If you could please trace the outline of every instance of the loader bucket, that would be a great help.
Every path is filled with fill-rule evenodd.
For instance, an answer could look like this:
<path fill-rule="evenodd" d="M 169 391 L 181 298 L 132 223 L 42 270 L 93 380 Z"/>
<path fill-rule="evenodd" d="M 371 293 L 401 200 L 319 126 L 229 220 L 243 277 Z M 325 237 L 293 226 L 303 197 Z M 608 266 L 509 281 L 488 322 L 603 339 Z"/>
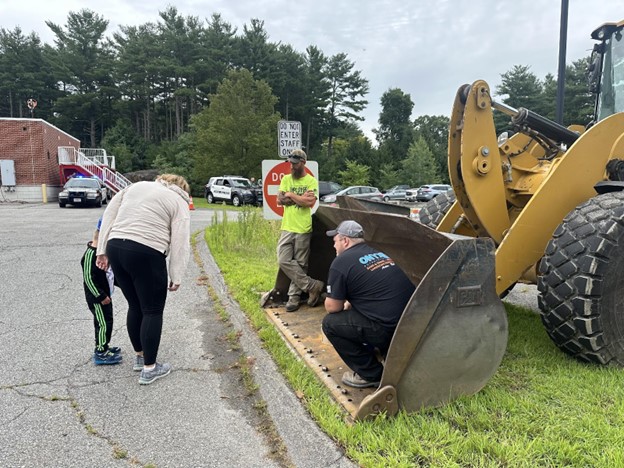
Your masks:
<path fill-rule="evenodd" d="M 325 312 L 322 306 L 314 308 L 303 307 L 294 313 L 285 313 L 280 300 L 287 300 L 288 278 L 280 272 L 275 287 L 266 297 L 267 314 L 287 340 L 356 421 L 383 412 L 393 415 L 400 409 L 410 412 L 422 408 L 442 405 L 460 396 L 473 394 L 483 388 L 499 366 L 507 345 L 507 320 L 504 308 L 495 290 L 494 265 L 495 245 L 490 239 L 466 237 L 437 232 L 404 216 L 366 210 L 363 204 L 352 199 L 339 201 L 342 207 L 320 206 L 313 218 L 313 232 L 309 270 L 312 277 L 326 281 L 328 269 L 335 255 L 332 240 L 324 234 L 345 219 L 354 219 L 363 226 L 367 243 L 389 255 L 417 287 L 407 306 L 397 327 L 384 363 L 384 370 L 379 389 L 353 389 L 341 383 L 342 373 L 348 370 L 321 331 L 321 322 Z"/>

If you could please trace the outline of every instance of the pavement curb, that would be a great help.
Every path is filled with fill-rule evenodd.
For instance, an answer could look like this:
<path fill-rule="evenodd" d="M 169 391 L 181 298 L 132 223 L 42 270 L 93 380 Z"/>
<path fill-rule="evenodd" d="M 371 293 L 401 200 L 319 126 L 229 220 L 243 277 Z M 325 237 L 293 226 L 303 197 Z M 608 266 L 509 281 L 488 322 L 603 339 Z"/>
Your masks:
<path fill-rule="evenodd" d="M 241 334 L 240 342 L 246 354 L 255 357 L 256 361 L 252 369 L 254 380 L 259 386 L 260 395 L 267 404 L 267 410 L 287 450 L 288 455 L 297 467 L 353 467 L 357 466 L 350 461 L 331 438 L 321 431 L 288 385 L 272 359 L 262 345 L 254 330 L 250 326 L 247 318 L 236 302 L 230 296 L 220 271 L 208 249 L 202 235 L 198 236 L 197 249 L 210 282 L 221 303 L 229 314 L 232 324 Z"/>

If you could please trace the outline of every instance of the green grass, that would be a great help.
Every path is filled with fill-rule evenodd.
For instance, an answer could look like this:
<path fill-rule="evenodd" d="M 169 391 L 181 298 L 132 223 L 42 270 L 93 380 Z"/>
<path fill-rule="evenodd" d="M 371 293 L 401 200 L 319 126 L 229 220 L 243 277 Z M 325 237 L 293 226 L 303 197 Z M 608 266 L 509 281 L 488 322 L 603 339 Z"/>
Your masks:
<path fill-rule="evenodd" d="M 206 239 L 233 296 L 248 316 L 264 344 L 293 388 L 297 392 L 320 427 L 344 448 L 349 457 L 363 466 L 522 467 L 624 467 L 624 373 L 618 369 L 587 365 L 568 358 L 551 343 L 535 313 L 507 304 L 510 332 L 508 348 L 500 368 L 482 391 L 473 396 L 461 398 L 442 408 L 425 410 L 411 414 L 400 412 L 395 418 L 380 416 L 373 420 L 352 425 L 347 424 L 341 407 L 334 402 L 326 389 L 306 366 L 300 362 L 286 346 L 259 306 L 259 294 L 272 288 L 277 269 L 275 261 L 278 223 L 262 220 L 260 210 L 244 208 L 239 215 L 239 222 L 217 221 L 206 230 Z"/>
<path fill-rule="evenodd" d="M 195 208 L 198 209 L 226 210 L 242 211 L 247 210 L 253 210 L 262 211 L 262 207 L 242 206 L 236 207 L 230 204 L 226 204 L 223 202 L 209 204 L 204 197 L 198 197 L 193 197 L 193 203 Z"/>

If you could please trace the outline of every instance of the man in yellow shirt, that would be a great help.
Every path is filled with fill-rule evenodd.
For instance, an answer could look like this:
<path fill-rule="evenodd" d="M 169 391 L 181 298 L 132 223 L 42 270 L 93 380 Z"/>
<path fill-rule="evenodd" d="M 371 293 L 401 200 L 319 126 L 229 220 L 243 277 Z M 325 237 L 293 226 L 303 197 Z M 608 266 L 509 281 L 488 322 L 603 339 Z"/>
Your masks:
<path fill-rule="evenodd" d="M 278 262 L 280 268 L 291 281 L 288 293 L 289 298 L 286 307 L 286 312 L 294 312 L 299 308 L 302 291 L 307 291 L 309 295 L 307 303 L 311 308 L 318 304 L 324 286 L 322 282 L 309 277 L 307 273 L 312 226 L 311 208 L 315 205 L 318 195 L 318 181 L 304 170 L 307 159 L 306 153 L 300 149 L 296 149 L 289 155 L 288 160 L 291 164 L 291 174 L 284 176 L 280 184 L 278 195 L 278 202 L 284 207 L 284 211 L 281 227 L 281 233 L 277 248 Z"/>

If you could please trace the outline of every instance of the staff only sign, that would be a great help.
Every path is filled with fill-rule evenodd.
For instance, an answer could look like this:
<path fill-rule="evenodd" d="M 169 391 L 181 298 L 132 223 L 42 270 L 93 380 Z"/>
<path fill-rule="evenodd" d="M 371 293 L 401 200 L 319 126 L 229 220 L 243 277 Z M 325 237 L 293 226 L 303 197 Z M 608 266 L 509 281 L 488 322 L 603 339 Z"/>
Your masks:
<path fill-rule="evenodd" d="M 263 195 L 264 198 L 263 207 L 263 217 L 266 219 L 281 219 L 283 215 L 283 207 L 278 204 L 277 196 L 279 189 L 280 182 L 285 175 L 290 174 L 291 169 L 291 165 L 288 161 L 280 160 L 262 160 L 262 167 Z M 315 161 L 306 161 L 305 171 L 318 179 L 318 163 Z M 319 205 L 318 201 L 312 209 L 313 214 Z"/>
<path fill-rule="evenodd" d="M 290 121 L 280 120 L 278 123 L 278 156 L 285 159 L 294 149 L 301 148 L 301 123 L 297 121 Z"/>

